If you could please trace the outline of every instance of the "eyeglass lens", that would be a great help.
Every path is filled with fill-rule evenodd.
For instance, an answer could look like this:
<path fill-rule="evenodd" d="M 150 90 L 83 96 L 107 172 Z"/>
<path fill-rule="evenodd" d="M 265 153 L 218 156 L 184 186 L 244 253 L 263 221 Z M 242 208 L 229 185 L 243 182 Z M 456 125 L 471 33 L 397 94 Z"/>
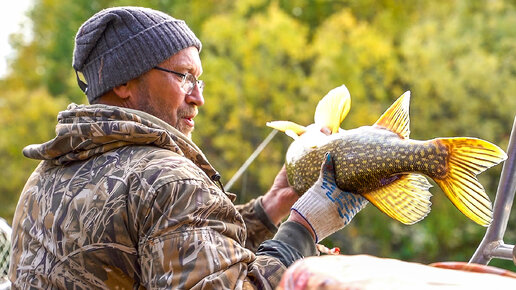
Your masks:
<path fill-rule="evenodd" d="M 204 83 L 202 80 L 198 80 L 192 75 L 188 73 L 185 75 L 183 88 L 187 94 L 190 94 L 193 90 L 195 86 L 196 82 L 201 93 L 202 92 L 204 87 Z"/>

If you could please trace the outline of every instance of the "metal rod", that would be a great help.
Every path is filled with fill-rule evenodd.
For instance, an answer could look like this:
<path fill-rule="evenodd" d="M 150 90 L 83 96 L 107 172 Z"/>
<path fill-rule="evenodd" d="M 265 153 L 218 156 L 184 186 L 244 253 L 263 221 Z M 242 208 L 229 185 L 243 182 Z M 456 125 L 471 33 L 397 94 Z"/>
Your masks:
<path fill-rule="evenodd" d="M 245 171 L 248 167 L 261 152 L 277 133 L 279 131 L 274 129 L 274 130 L 269 133 L 269 134 L 255 150 L 233 176 L 225 186 L 225 189 L 229 191 L 232 186 Z"/>
<path fill-rule="evenodd" d="M 513 252 L 514 246 L 510 245 L 507 245 L 502 243 L 490 251 L 490 255 L 492 258 L 496 258 L 508 260 L 513 260 Z"/>
<path fill-rule="evenodd" d="M 494 205 L 493 216 L 493 220 L 491 224 L 488 228 L 484 237 L 481 243 L 472 257 L 469 263 L 475 263 L 487 265 L 493 257 L 506 259 L 516 261 L 514 246 L 504 245 L 503 240 L 503 236 L 506 230 L 516 190 L 516 118 L 515 118 L 512 129 L 507 151 L 508 157 L 503 166 Z M 499 245 L 494 247 L 492 245 Z"/>

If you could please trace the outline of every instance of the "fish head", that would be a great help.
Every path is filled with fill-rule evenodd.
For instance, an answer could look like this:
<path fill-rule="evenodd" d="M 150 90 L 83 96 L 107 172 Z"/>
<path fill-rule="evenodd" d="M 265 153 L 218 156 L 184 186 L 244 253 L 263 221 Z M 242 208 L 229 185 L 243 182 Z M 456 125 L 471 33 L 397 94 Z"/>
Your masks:
<path fill-rule="evenodd" d="M 294 179 L 294 175 L 301 176 L 308 170 L 313 171 L 316 179 L 320 168 L 320 164 L 307 168 L 297 165 L 297 161 L 308 155 L 311 156 L 312 163 L 317 163 L 320 158 L 318 149 L 322 146 L 333 140 L 334 136 L 341 132 L 340 125 L 350 109 L 351 100 L 349 92 L 344 84 L 328 92 L 318 103 L 314 116 L 314 123 L 306 127 L 290 121 L 278 121 L 268 122 L 267 126 L 283 132 L 294 140 L 289 147 L 286 154 L 286 161 L 287 175 L 289 183 L 300 194 L 304 193 L 303 189 L 310 181 L 300 178 L 296 178 L 302 185 L 298 186 Z M 321 131 L 324 129 L 332 134 L 327 135 Z"/>

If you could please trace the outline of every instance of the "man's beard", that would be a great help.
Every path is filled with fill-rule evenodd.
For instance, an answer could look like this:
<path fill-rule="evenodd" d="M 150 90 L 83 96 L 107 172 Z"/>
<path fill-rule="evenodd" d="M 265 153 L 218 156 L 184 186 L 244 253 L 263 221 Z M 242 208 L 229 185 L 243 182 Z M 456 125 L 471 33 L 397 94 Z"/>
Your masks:
<path fill-rule="evenodd" d="M 190 139 L 194 128 L 185 124 L 183 121 L 183 117 L 191 116 L 196 114 L 196 110 L 194 106 L 189 105 L 188 107 L 184 108 L 179 108 L 176 112 L 176 124 L 172 126 L 178 130 Z"/>
<path fill-rule="evenodd" d="M 190 139 L 192 134 L 193 128 L 184 124 L 185 123 L 180 121 L 186 116 L 190 116 L 194 115 L 196 110 L 194 106 L 189 106 L 185 108 L 179 108 L 176 112 L 176 119 L 171 118 L 166 109 L 158 104 L 151 102 L 152 98 L 148 93 L 148 91 L 145 86 L 141 86 L 139 91 L 140 95 L 139 101 L 138 106 L 140 110 L 150 114 L 162 120 L 170 125 L 182 133 Z"/>

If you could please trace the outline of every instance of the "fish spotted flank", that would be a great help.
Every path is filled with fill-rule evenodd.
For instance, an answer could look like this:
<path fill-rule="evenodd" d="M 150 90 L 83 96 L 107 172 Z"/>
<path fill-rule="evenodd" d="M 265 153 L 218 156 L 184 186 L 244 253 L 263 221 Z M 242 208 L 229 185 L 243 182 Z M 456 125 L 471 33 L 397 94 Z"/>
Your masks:
<path fill-rule="evenodd" d="M 488 226 L 492 219 L 492 205 L 482 186 L 475 176 L 506 159 L 506 154 L 497 146 L 481 139 L 460 137 L 456 138 L 439 138 L 423 141 L 409 139 L 409 113 L 410 91 L 403 94 L 379 119 L 373 126 L 366 126 L 344 131 L 339 127 L 350 107 L 350 97 L 346 87 L 342 86 L 329 92 L 318 104 L 314 119 L 314 124 L 306 127 L 287 121 L 278 121 L 266 123 L 270 127 L 283 131 L 296 140 L 290 146 L 286 155 L 286 163 L 289 182 L 300 195 L 313 185 L 317 179 L 325 153 L 330 152 L 334 159 L 337 186 L 343 190 L 361 194 L 379 209 L 391 217 L 405 224 L 413 224 L 424 218 L 430 211 L 430 184 L 423 174 L 433 179 L 457 208 L 468 217 L 480 225 Z M 327 136 L 320 132 L 321 127 L 328 127 L 333 134 Z"/>

